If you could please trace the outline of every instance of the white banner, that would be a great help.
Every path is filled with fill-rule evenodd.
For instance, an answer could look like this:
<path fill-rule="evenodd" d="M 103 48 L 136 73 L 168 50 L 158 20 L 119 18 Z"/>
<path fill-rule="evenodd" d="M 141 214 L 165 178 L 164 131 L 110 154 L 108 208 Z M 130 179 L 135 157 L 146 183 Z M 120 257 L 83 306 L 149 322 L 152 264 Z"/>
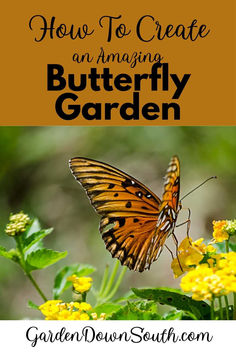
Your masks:
<path fill-rule="evenodd" d="M 228 348 L 235 348 L 234 340 L 236 325 L 236 321 L 0 321 L 0 340 L 2 352 L 12 353 L 21 352 L 25 354 L 30 353 L 50 353 L 55 352 L 59 354 L 70 350 L 70 353 L 93 353 L 98 351 L 104 353 L 121 352 L 122 354 L 130 350 L 136 353 L 145 353 L 145 351 L 156 353 L 173 349 L 173 354 L 186 352 L 200 354 L 210 350 L 220 354 Z"/>

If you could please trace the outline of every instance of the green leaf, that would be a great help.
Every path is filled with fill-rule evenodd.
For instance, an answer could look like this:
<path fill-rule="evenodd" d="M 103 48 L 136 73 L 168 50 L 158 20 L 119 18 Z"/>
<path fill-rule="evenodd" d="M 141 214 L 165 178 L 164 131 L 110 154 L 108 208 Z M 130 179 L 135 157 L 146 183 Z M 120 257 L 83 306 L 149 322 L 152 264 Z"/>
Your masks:
<path fill-rule="evenodd" d="M 116 311 L 120 309 L 121 306 L 119 304 L 111 303 L 105 303 L 97 306 L 92 309 L 92 312 L 96 312 L 98 316 L 98 318 L 101 314 L 102 313 L 106 313 L 106 315 L 109 315 Z"/>
<path fill-rule="evenodd" d="M 230 243 L 229 244 L 229 248 L 232 250 L 230 251 L 236 252 L 236 244 Z"/>
<path fill-rule="evenodd" d="M 39 222 L 37 218 L 33 219 L 32 223 L 28 226 L 25 232 L 25 237 L 28 237 L 34 233 L 40 231 L 41 227 Z"/>
<path fill-rule="evenodd" d="M 48 229 L 42 230 L 33 233 L 24 240 L 23 245 L 24 251 L 28 251 L 31 247 L 53 231 L 53 228 Z"/>
<path fill-rule="evenodd" d="M 34 218 L 32 222 L 27 228 L 25 232 L 21 236 L 23 245 L 25 243 L 29 237 L 35 233 L 39 232 L 41 231 L 41 227 L 39 222 L 38 219 Z M 35 243 L 27 250 L 23 251 L 25 252 L 25 259 L 27 258 L 28 254 L 39 249 L 41 249 L 43 248 L 43 244 L 42 240 L 40 240 Z"/>
<path fill-rule="evenodd" d="M 169 312 L 162 317 L 163 320 L 197 320 L 197 318 L 192 314 L 191 313 L 180 310 L 173 310 Z"/>
<path fill-rule="evenodd" d="M 0 247 L 0 255 L 6 258 L 11 259 L 11 258 L 8 251 L 6 250 L 7 249 L 1 246 Z"/>
<path fill-rule="evenodd" d="M 180 290 L 168 288 L 156 288 L 142 289 L 132 288 L 132 291 L 139 297 L 158 302 L 161 304 L 169 305 L 181 310 L 193 313 L 197 319 L 208 319 L 210 312 L 210 306 L 206 302 L 202 301 L 195 301 L 190 297 L 182 293 Z"/>
<path fill-rule="evenodd" d="M 221 242 L 220 244 L 219 242 L 215 244 L 215 245 L 221 253 L 224 253 L 225 251 L 225 242 Z"/>
<path fill-rule="evenodd" d="M 73 265 L 62 267 L 57 273 L 54 282 L 53 293 L 53 297 L 54 299 L 58 299 L 61 293 L 62 293 L 68 288 L 71 286 L 71 282 L 66 279 L 73 274 L 75 274 L 80 277 L 89 275 L 95 271 L 97 269 L 92 266 L 87 264 L 73 264 Z"/>
<path fill-rule="evenodd" d="M 29 266 L 30 264 L 30 270 L 28 269 L 29 271 L 37 269 L 41 269 L 49 266 L 55 263 L 66 256 L 68 252 L 60 252 L 49 249 L 43 248 L 45 249 L 40 249 L 29 254 L 27 257 L 26 261 Z"/>
<path fill-rule="evenodd" d="M 138 299 L 138 295 L 137 297 L 131 290 L 128 292 L 123 296 L 114 300 L 113 302 L 118 303 L 126 302 L 128 300 L 136 300 Z"/>
<path fill-rule="evenodd" d="M 7 251 L 4 247 L 0 246 L 0 256 L 2 256 L 13 261 L 17 263 L 19 263 L 20 259 L 18 253 L 15 249 L 10 249 L 12 250 Z"/>
<path fill-rule="evenodd" d="M 184 311 L 175 310 L 173 310 L 169 312 L 162 317 L 163 320 L 182 320 L 183 312 Z"/>
<path fill-rule="evenodd" d="M 28 306 L 29 308 L 38 310 L 39 308 L 39 306 L 34 303 L 30 300 L 28 302 Z"/>
<path fill-rule="evenodd" d="M 105 318 L 108 320 L 160 320 L 161 316 L 153 308 L 153 303 L 151 304 L 146 304 L 145 306 L 144 301 L 142 305 L 139 303 L 129 303 L 129 302 L 124 306 L 123 306 L 118 310 Z"/>

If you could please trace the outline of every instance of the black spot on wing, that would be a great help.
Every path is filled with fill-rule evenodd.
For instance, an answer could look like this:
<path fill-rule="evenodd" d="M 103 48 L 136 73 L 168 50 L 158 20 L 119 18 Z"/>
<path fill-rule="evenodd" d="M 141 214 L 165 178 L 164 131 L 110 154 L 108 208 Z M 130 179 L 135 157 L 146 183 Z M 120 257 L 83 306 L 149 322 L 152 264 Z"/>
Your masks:
<path fill-rule="evenodd" d="M 125 225 L 125 218 L 119 218 L 118 220 L 119 224 L 119 227 L 121 227 Z"/>
<path fill-rule="evenodd" d="M 122 186 L 125 188 L 130 186 L 134 186 L 136 183 L 130 179 L 126 178 L 125 181 L 122 182 Z"/>
<path fill-rule="evenodd" d="M 142 198 L 143 194 L 141 191 L 137 191 L 136 193 L 135 191 L 135 195 L 140 198 Z"/>

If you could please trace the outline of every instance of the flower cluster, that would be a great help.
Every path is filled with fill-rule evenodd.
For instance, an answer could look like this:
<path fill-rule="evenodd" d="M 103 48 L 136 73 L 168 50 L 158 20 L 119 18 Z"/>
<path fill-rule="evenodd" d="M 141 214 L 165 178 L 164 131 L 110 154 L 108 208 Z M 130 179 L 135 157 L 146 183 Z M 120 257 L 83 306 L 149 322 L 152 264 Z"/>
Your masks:
<path fill-rule="evenodd" d="M 217 297 L 228 294 L 236 291 L 236 252 L 228 252 L 230 253 L 219 254 L 212 258 L 216 262 L 212 262 L 204 263 L 199 265 L 182 278 L 180 286 L 184 292 L 193 292 L 192 298 L 196 300 L 212 300 L 213 297 Z"/>
<path fill-rule="evenodd" d="M 7 225 L 5 231 L 7 235 L 11 236 L 15 236 L 25 231 L 26 230 L 26 226 L 30 223 L 30 219 L 28 215 L 21 212 L 19 213 L 10 215 L 9 221 L 10 221 Z"/>
<path fill-rule="evenodd" d="M 226 220 L 218 221 L 213 221 L 213 242 L 222 242 L 229 239 L 229 235 L 225 229 L 226 224 L 227 226 Z"/>
<path fill-rule="evenodd" d="M 221 253 L 217 255 L 217 250 L 210 244 L 206 246 L 203 242 L 203 238 L 193 242 L 190 238 L 185 238 L 181 243 L 178 249 L 178 258 L 175 258 L 172 262 L 172 267 L 175 277 L 177 277 L 187 271 L 188 272 L 182 279 L 180 285 L 183 291 L 188 292 L 192 292 L 192 298 L 196 300 L 211 300 L 215 298 L 227 295 L 231 292 L 236 292 L 236 252 Z M 213 221 L 213 239 L 211 243 L 216 243 L 225 241 L 228 242 L 229 238 L 236 233 L 236 220 L 233 221 L 225 220 Z"/>
<path fill-rule="evenodd" d="M 91 312 L 92 308 L 91 305 L 85 302 L 75 302 L 65 303 L 60 300 L 50 300 L 39 306 L 39 309 L 44 316 L 45 316 L 45 320 L 97 320 L 97 319 L 101 320 L 105 320 L 105 315 L 103 312 L 98 319 L 98 314 Z"/>
<path fill-rule="evenodd" d="M 88 277 L 79 277 L 74 274 L 73 275 L 67 278 L 67 280 L 72 282 L 73 286 L 73 288 L 76 292 L 80 293 L 84 293 L 88 291 L 91 288 L 92 278 Z"/>
<path fill-rule="evenodd" d="M 236 232 L 236 220 L 222 220 L 218 221 L 213 221 L 213 243 L 222 242 L 229 239 L 229 237 L 235 234 Z"/>
<path fill-rule="evenodd" d="M 232 220 L 226 220 L 225 230 L 229 235 L 230 236 L 236 235 L 236 219 Z"/>

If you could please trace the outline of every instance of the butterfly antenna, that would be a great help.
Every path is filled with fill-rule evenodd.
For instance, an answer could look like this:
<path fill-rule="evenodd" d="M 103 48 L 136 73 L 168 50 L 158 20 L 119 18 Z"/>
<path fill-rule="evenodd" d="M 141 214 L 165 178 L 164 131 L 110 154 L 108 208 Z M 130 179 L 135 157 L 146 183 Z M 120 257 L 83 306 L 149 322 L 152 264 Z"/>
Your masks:
<path fill-rule="evenodd" d="M 196 190 L 207 182 L 212 179 L 216 179 L 217 177 L 218 176 L 214 176 L 210 177 L 204 181 L 200 184 L 185 195 L 179 200 L 181 201 L 185 198 L 190 194 Z"/>

